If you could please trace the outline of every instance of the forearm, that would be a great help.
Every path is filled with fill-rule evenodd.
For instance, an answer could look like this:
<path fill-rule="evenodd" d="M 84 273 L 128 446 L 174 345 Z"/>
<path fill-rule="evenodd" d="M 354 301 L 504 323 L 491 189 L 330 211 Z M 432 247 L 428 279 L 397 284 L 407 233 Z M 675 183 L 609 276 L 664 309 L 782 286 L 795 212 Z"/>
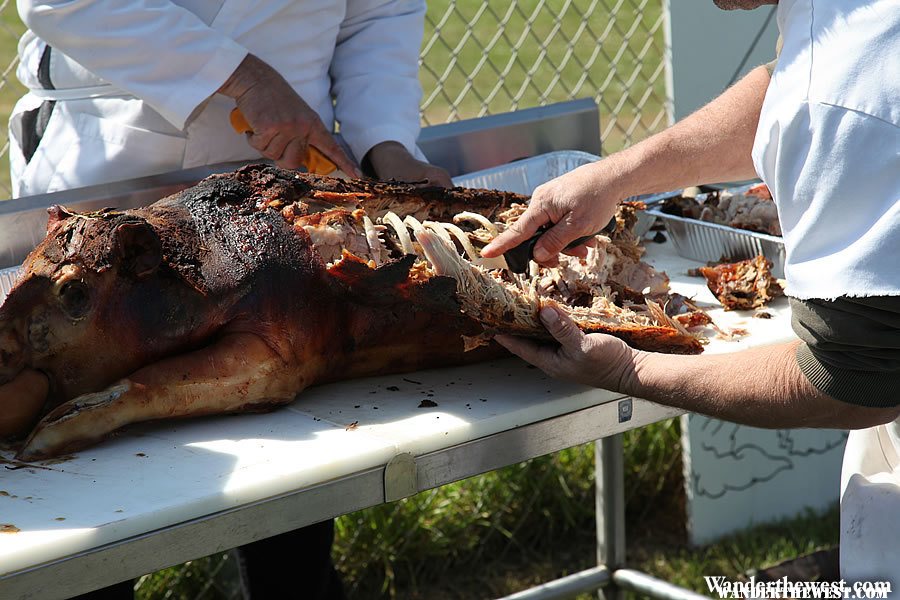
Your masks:
<path fill-rule="evenodd" d="M 635 351 L 634 363 L 622 380 L 622 391 L 627 394 L 721 419 L 763 428 L 807 427 L 864 428 L 887 422 L 897 417 L 898 409 L 864 408 L 835 400 L 820 392 L 807 380 L 797 365 L 795 354 L 799 342 L 756 348 L 736 353 L 717 355 L 675 356 Z"/>
<path fill-rule="evenodd" d="M 721 181 L 733 181 L 757 177 L 751 158 L 751 152 L 759 117 L 769 80 L 769 72 L 762 66 L 755 69 L 713 101 L 668 129 L 643 141 L 596 164 L 597 168 L 607 169 L 614 173 L 625 195 L 661 192 L 688 186 Z"/>

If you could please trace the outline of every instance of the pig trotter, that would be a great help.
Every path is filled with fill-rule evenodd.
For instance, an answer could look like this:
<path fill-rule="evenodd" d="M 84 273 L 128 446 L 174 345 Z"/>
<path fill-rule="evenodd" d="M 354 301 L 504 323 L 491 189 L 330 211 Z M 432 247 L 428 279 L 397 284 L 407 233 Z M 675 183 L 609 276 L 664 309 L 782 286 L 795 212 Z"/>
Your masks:
<path fill-rule="evenodd" d="M 40 460 L 82 448 L 95 442 L 125 423 L 118 423 L 121 410 L 117 411 L 119 399 L 133 388 L 132 383 L 127 380 L 123 380 L 100 392 L 85 394 L 60 406 L 44 417 L 26 441 L 16 458 L 25 461 Z"/>
<path fill-rule="evenodd" d="M 273 350 L 258 336 L 250 333 L 227 334 L 210 347 L 164 360 L 141 369 L 100 392 L 84 394 L 59 406 L 42 419 L 16 456 L 19 460 L 34 461 L 77 450 L 93 444 L 125 425 L 156 419 L 205 415 L 274 407 L 292 401 L 296 393 L 306 385 L 309 379 L 304 369 L 292 365 Z"/>

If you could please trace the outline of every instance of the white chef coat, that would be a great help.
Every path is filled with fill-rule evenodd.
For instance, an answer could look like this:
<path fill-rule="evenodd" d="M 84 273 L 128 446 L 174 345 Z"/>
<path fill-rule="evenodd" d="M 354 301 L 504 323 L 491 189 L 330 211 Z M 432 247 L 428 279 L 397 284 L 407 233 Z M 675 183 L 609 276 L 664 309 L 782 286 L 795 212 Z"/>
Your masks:
<path fill-rule="evenodd" d="M 784 44 L 765 98 L 753 151 L 757 171 L 773 192 L 784 232 L 787 259 L 785 271 L 791 296 L 828 299 L 844 296 L 900 295 L 900 58 L 900 3 L 896 0 L 780 0 L 778 22 Z M 842 479 L 841 524 L 841 572 L 848 581 L 892 581 L 896 592 L 900 579 L 900 420 L 883 426 L 851 432 L 845 452 Z"/>
<path fill-rule="evenodd" d="M 280 72 L 326 124 L 339 123 L 341 136 L 358 161 L 375 144 L 389 140 L 400 142 L 417 157 L 423 158 L 415 143 L 419 130 L 418 56 L 423 28 L 425 0 L 268 0 L 253 2 L 234 0 L 18 0 L 19 13 L 30 30 L 20 40 L 18 77 L 30 91 L 17 103 L 10 121 L 10 157 L 14 195 L 29 195 L 221 162 L 259 158 L 243 137 L 231 130 L 228 117 L 235 101 L 215 92 L 251 51 Z M 21 151 L 22 111 L 33 109 L 46 99 L 57 100 L 40 145 L 27 165 Z M 46 45 L 51 45 L 49 74 L 53 89 L 45 89 L 38 77 L 38 67 Z"/>
<path fill-rule="evenodd" d="M 785 273 L 789 294 L 800 299 L 900 295 L 900 184 L 900 2 L 896 0 L 781 0 L 778 9 L 778 22 L 784 42 L 762 109 L 753 154 L 756 169 L 772 191 L 784 234 L 786 253 Z"/>

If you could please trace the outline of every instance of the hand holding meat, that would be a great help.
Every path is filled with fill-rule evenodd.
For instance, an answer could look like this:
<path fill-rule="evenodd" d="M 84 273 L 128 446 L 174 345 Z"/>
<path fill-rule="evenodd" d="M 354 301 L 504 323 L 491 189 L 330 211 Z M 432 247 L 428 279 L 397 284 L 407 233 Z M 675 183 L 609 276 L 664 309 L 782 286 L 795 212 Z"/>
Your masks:
<path fill-rule="evenodd" d="M 314 111 L 272 67 L 253 55 L 248 55 L 218 92 L 235 99 L 252 130 L 247 139 L 249 145 L 282 168 L 298 168 L 305 165 L 308 144 L 312 144 L 348 175 L 358 177 L 362 175 L 355 162 L 348 157 Z"/>
<path fill-rule="evenodd" d="M 601 163 L 593 163 L 582 167 L 537 187 L 534 192 L 527 211 L 508 229 L 484 249 L 483 257 L 495 257 L 527 240 L 542 226 L 549 223 L 554 225 L 538 240 L 534 250 L 534 259 L 541 264 L 553 266 L 557 263 L 557 255 L 576 238 L 594 233 L 607 224 L 614 213 L 617 201 L 622 199 L 616 192 L 614 184 Z M 584 256 L 587 250 L 583 245 L 566 251 L 569 255 Z"/>
<path fill-rule="evenodd" d="M 595 387 L 622 392 L 624 381 L 632 370 L 635 351 L 620 339 L 606 334 L 585 334 L 567 314 L 550 307 L 544 307 L 540 313 L 541 321 L 558 345 L 541 344 L 529 339 L 506 335 L 495 336 L 495 340 L 515 354 L 538 367 L 553 378 L 567 379 Z"/>
<path fill-rule="evenodd" d="M 423 182 L 427 184 L 445 188 L 452 188 L 452 182 L 448 173 L 442 168 L 417 159 L 400 143 L 392 141 L 387 141 L 376 145 L 367 153 L 367 159 L 378 179 L 384 181 L 394 180 L 404 182 Z"/>

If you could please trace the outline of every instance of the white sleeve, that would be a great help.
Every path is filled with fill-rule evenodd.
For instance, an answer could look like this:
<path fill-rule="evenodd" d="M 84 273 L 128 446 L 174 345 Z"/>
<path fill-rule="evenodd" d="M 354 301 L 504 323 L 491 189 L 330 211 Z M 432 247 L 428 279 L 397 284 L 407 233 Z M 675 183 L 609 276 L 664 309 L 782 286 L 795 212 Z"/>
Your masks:
<path fill-rule="evenodd" d="M 419 129 L 419 105 L 422 93 L 418 77 L 418 60 L 424 26 L 425 0 L 348 0 L 347 14 L 340 31 L 331 66 L 332 90 L 336 99 L 335 114 L 343 138 L 360 162 L 372 146 L 384 141 L 396 141 L 404 145 L 413 155 L 422 157 L 416 146 Z"/>
<path fill-rule="evenodd" d="M 196 15 L 166 0 L 18 0 L 19 13 L 24 23 L 39 37 L 106 81 L 142 99 L 181 130 L 194 109 L 212 95 L 227 80 L 247 54 L 247 50 L 227 36 L 209 27 Z"/>

